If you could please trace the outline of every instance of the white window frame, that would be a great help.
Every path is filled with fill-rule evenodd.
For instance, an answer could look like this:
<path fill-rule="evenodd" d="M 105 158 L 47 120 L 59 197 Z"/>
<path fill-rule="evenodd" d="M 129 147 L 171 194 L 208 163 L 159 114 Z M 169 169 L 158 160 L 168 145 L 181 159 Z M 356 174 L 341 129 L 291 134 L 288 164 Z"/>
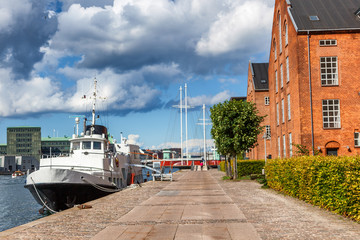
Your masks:
<path fill-rule="evenodd" d="M 354 146 L 356 147 L 360 147 L 360 132 L 355 131 L 354 134 Z"/>
<path fill-rule="evenodd" d="M 281 102 L 281 111 L 282 117 L 281 115 L 282 119 L 282 123 L 286 122 L 285 121 L 285 116 L 284 111 L 285 113 L 284 108 L 284 99 L 282 99 Z"/>
<path fill-rule="evenodd" d="M 265 96 L 264 99 L 264 103 L 266 106 L 270 105 L 270 100 L 269 96 Z"/>
<path fill-rule="evenodd" d="M 280 104 L 276 103 L 276 116 L 277 126 L 279 126 L 279 105 Z"/>
<path fill-rule="evenodd" d="M 288 111 L 288 120 L 291 120 L 291 98 L 289 93 L 287 96 L 287 101 L 288 105 L 287 103 L 288 109 L 287 108 Z"/>
<path fill-rule="evenodd" d="M 283 64 L 280 64 L 280 81 L 281 87 L 282 89 L 284 85 L 283 82 Z"/>
<path fill-rule="evenodd" d="M 287 55 L 286 60 L 286 75 L 287 81 L 286 79 L 287 83 L 290 81 L 289 65 L 289 58 Z"/>
<path fill-rule="evenodd" d="M 282 36 L 281 29 L 282 31 L 281 27 L 282 23 L 281 24 L 281 19 L 280 10 L 278 13 L 278 17 L 279 33 L 279 53 L 282 53 Z"/>
<path fill-rule="evenodd" d="M 286 158 L 286 137 L 284 133 L 283 138 L 283 157 Z"/>
<path fill-rule="evenodd" d="M 265 127 L 266 135 L 265 134 L 266 138 L 267 139 L 271 139 L 271 130 L 270 125 L 266 125 Z"/>
<path fill-rule="evenodd" d="M 275 70 L 275 89 L 276 87 L 275 91 L 277 94 L 278 90 L 278 83 L 277 70 Z"/>
<path fill-rule="evenodd" d="M 289 133 L 289 154 L 291 158 L 293 155 L 292 140 L 292 133 Z"/>
<path fill-rule="evenodd" d="M 340 105 L 340 100 L 338 99 L 328 99 L 326 100 L 322 100 L 322 104 L 323 122 L 323 127 L 324 129 L 328 129 L 341 128 L 341 124 Z"/>
<path fill-rule="evenodd" d="M 278 156 L 280 159 L 281 155 L 281 144 L 280 137 L 278 137 Z"/>
<path fill-rule="evenodd" d="M 276 62 L 277 59 L 277 49 L 275 37 L 273 41 L 274 49 L 274 56 Z"/>
<path fill-rule="evenodd" d="M 321 39 L 323 40 L 319 40 L 319 46 L 323 47 L 324 46 L 337 46 L 337 40 L 335 39 Z"/>
<path fill-rule="evenodd" d="M 337 56 L 331 56 L 327 57 L 320 57 L 320 64 L 321 82 L 321 86 L 337 86 L 339 85 L 338 74 L 338 60 Z"/>
<path fill-rule="evenodd" d="M 288 44 L 288 25 L 286 21 L 285 20 L 285 25 L 284 23 L 285 29 L 285 46 L 289 45 Z"/>

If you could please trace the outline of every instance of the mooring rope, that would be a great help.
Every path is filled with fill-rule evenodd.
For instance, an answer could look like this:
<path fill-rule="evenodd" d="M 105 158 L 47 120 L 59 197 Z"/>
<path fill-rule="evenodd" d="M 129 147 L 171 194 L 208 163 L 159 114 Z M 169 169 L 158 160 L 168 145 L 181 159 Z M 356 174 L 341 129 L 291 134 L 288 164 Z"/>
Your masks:
<path fill-rule="evenodd" d="M 97 189 L 105 192 L 111 192 L 109 193 L 118 192 L 122 190 L 120 189 L 111 189 L 102 187 L 88 180 L 83 177 L 80 178 L 83 180 L 83 181 L 88 183 Z"/>
<path fill-rule="evenodd" d="M 56 213 L 58 212 L 54 210 L 47 206 L 46 204 L 42 199 L 37 189 L 34 181 L 32 177 L 29 178 L 33 181 L 32 182 L 33 186 L 36 192 L 38 197 L 43 204 L 50 212 Z"/>

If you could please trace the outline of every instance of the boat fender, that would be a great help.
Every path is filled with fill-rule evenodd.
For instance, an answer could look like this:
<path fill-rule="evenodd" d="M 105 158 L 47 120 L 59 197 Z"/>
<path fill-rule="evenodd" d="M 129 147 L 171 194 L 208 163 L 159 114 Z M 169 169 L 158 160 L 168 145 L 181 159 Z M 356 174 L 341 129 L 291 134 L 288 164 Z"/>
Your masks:
<path fill-rule="evenodd" d="M 119 160 L 117 156 L 115 159 L 116 168 L 117 167 L 119 167 Z"/>
<path fill-rule="evenodd" d="M 92 205 L 83 204 L 76 206 L 80 209 L 88 209 L 92 208 Z"/>

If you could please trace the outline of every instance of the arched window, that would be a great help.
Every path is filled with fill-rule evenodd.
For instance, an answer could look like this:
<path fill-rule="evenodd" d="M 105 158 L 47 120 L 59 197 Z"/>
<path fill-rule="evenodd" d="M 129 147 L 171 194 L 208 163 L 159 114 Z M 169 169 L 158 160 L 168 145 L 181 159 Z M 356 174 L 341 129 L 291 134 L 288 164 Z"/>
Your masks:
<path fill-rule="evenodd" d="M 280 11 L 278 13 L 278 18 L 279 34 L 279 53 L 283 52 L 282 51 L 282 45 L 281 30 L 281 24 L 282 26 L 281 22 L 281 18 Z"/>
<path fill-rule="evenodd" d="M 286 20 L 284 25 L 285 35 L 285 46 L 289 45 L 288 44 L 288 26 Z"/>

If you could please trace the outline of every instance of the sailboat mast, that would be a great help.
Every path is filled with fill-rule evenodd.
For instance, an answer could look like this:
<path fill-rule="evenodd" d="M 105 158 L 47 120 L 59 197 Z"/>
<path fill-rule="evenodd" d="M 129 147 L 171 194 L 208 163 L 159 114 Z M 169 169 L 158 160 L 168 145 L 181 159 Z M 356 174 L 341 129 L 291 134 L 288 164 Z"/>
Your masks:
<path fill-rule="evenodd" d="M 203 148 L 204 147 L 203 153 L 204 151 L 204 157 L 205 163 L 206 165 L 206 131 L 205 116 L 205 104 L 203 104 L 203 129 L 204 141 L 203 145 L 204 144 Z"/>
<path fill-rule="evenodd" d="M 181 144 L 180 154 L 181 162 L 182 166 L 183 164 L 183 130 L 182 113 L 183 112 L 182 109 L 183 109 L 182 102 L 182 88 L 180 85 L 180 128 Z"/>
<path fill-rule="evenodd" d="M 187 123 L 188 125 L 187 120 L 187 107 L 188 109 L 187 100 L 187 85 L 185 82 L 185 122 L 186 140 L 185 144 L 186 150 L 186 156 L 187 166 L 188 164 L 188 156 L 189 158 L 188 153 L 188 128 Z"/>

